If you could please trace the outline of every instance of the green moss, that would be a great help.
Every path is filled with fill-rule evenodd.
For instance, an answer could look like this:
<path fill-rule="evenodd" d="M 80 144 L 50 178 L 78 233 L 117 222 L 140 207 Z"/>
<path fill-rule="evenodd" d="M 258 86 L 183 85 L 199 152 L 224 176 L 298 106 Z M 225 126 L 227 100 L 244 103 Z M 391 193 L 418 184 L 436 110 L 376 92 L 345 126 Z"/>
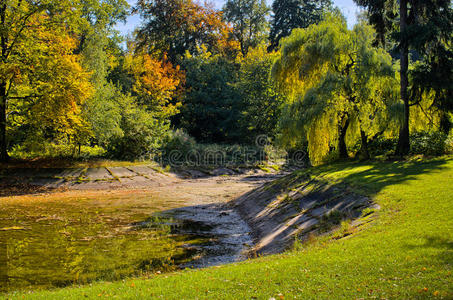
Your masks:
<path fill-rule="evenodd" d="M 321 233 L 329 232 L 334 227 L 340 225 L 340 224 L 344 217 L 343 213 L 337 210 L 333 210 L 327 214 L 322 216 L 317 226 L 319 230 L 320 234 Z"/>

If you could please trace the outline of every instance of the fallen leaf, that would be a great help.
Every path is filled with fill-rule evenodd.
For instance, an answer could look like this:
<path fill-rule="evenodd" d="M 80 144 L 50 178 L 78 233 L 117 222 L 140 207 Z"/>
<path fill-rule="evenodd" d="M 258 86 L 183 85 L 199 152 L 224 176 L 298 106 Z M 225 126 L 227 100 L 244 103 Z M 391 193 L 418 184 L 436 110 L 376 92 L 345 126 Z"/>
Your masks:
<path fill-rule="evenodd" d="M 13 226 L 12 227 L 8 227 L 0 228 L 0 231 L 18 230 L 26 230 L 26 228 L 25 227 Z"/>

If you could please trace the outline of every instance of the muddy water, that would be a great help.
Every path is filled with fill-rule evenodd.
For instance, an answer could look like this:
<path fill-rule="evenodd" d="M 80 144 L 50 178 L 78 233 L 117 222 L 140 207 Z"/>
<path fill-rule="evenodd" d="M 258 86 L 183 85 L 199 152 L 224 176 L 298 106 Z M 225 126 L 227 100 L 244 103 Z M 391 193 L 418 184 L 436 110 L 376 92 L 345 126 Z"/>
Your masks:
<path fill-rule="evenodd" d="M 164 272 L 186 267 L 201 267 L 235 261 L 244 258 L 243 252 L 251 243 L 248 226 L 223 202 L 252 187 L 248 184 L 242 183 L 229 193 L 231 186 L 222 191 L 223 196 L 219 197 L 219 182 L 208 183 L 193 189 L 188 185 L 163 189 L 158 192 L 141 191 L 105 192 L 65 193 L 46 195 L 13 197 L 0 199 L 0 290 L 5 291 L 59 287 L 75 284 L 82 284 L 97 280 L 116 280 L 127 277 L 145 275 L 159 271 Z M 182 193 L 183 190 L 191 190 L 192 194 Z"/>

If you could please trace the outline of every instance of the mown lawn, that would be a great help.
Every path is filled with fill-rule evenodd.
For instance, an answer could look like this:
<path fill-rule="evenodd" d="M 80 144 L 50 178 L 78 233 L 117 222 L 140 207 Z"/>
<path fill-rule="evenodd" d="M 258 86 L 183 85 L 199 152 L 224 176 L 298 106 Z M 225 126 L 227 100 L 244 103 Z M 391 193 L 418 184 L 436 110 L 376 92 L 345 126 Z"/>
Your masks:
<path fill-rule="evenodd" d="M 357 299 L 364 298 L 405 299 L 422 298 L 453 299 L 453 159 L 448 157 L 426 161 L 357 164 L 350 163 L 338 164 L 315 168 L 310 171 L 329 177 L 333 180 L 347 182 L 356 190 L 374 197 L 375 201 L 381 208 L 376 214 L 376 220 L 365 228 L 346 238 L 335 240 L 319 239 L 297 250 L 278 255 L 270 256 L 235 264 L 201 270 L 190 270 L 177 273 L 156 275 L 147 279 L 134 279 L 112 283 L 97 283 L 85 286 L 27 293 L 22 292 L 9 294 L 7 298 L 57 299 L 110 298 L 136 299 L 151 298 L 178 299 L 196 298 L 223 299 L 311 299 L 315 298 L 330 299 Z"/>

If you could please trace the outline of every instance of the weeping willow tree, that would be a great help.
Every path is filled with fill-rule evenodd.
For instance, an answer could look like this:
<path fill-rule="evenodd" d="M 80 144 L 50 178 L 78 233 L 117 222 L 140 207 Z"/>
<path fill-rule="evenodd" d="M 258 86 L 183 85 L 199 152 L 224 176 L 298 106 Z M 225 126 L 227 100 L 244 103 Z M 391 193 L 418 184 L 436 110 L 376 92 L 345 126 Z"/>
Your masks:
<path fill-rule="evenodd" d="M 347 138 L 353 144 L 360 140 L 361 148 L 359 153 L 369 157 L 367 146 L 370 140 L 380 135 L 390 127 L 392 118 L 390 109 L 398 98 L 397 82 L 390 55 L 382 49 L 373 47 L 375 32 L 371 27 L 363 23 L 357 24 L 353 30 L 349 30 L 343 17 L 336 15 L 330 15 L 322 22 L 304 29 L 293 30 L 292 34 L 282 41 L 281 55 L 273 65 L 272 76 L 277 85 L 289 98 L 280 123 L 282 141 L 288 144 L 294 144 L 299 139 L 307 139 L 310 158 L 313 163 L 320 163 L 329 153 L 336 152 L 341 159 L 349 157 Z"/>

